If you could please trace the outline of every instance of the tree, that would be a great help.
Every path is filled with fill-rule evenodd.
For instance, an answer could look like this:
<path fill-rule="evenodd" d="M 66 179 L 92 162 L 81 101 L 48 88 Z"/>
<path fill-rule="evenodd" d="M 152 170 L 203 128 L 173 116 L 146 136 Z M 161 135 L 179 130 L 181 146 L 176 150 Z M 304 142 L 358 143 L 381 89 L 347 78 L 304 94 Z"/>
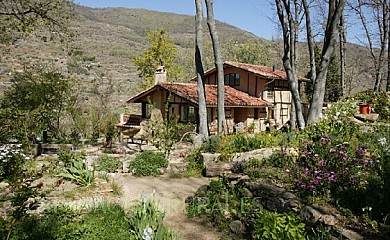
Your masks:
<path fill-rule="evenodd" d="M 329 0 L 328 5 L 328 14 L 326 22 L 323 47 L 321 53 L 321 59 L 318 67 L 315 61 L 314 38 L 312 32 L 312 28 L 310 8 L 306 0 L 299 2 L 296 0 L 275 0 L 277 11 L 283 34 L 284 50 L 283 63 L 287 76 L 289 82 L 293 100 L 295 106 L 299 128 L 303 129 L 305 125 L 303 117 L 299 93 L 296 81 L 296 73 L 293 64 L 296 52 L 293 37 L 298 29 L 294 24 L 294 13 L 299 4 L 303 4 L 308 47 L 310 59 L 310 71 L 311 81 L 313 85 L 313 90 L 307 122 L 307 124 L 312 124 L 318 122 L 321 115 L 324 98 L 326 83 L 326 77 L 330 60 L 335 48 L 338 26 L 344 7 L 346 0 Z"/>
<path fill-rule="evenodd" d="M 173 81 L 179 79 L 182 73 L 182 68 L 174 63 L 174 61 L 177 55 L 177 49 L 173 42 L 165 32 L 164 30 L 155 30 L 147 33 L 149 43 L 150 47 L 144 51 L 142 55 L 133 59 L 139 73 L 139 77 L 144 80 L 141 87 L 144 90 L 154 85 L 155 77 L 155 71 L 159 65 L 164 65 L 167 71 L 167 77 Z"/>
<path fill-rule="evenodd" d="M 375 77 L 374 91 L 380 91 L 382 83 L 382 79 L 383 71 L 385 65 L 386 59 L 385 57 L 388 43 L 389 33 L 390 3 L 386 0 L 357 0 L 357 6 L 353 6 L 359 17 L 361 21 L 367 43 L 366 45 L 369 52 L 370 56 L 374 63 Z"/>
<path fill-rule="evenodd" d="M 71 89 L 71 80 L 65 77 L 59 72 L 55 70 L 48 70 L 41 67 L 25 67 L 24 71 L 15 74 L 12 80 L 12 86 L 10 90 L 6 92 L 1 104 L 0 122 L 3 141 L 7 141 L 11 137 L 22 141 L 29 137 L 33 133 L 41 133 L 43 129 L 50 131 L 55 138 L 60 137 L 60 128 L 61 118 L 68 109 L 67 109 L 74 100 Z"/>
<path fill-rule="evenodd" d="M 62 38 L 66 37 L 69 33 L 68 28 L 68 21 L 72 15 L 72 2 L 65 0 L 2 0 L 0 3 L 0 28 L 1 42 L 9 42 L 15 40 L 16 33 L 21 33 L 26 34 L 46 30 L 51 36 L 58 35 Z"/>
<path fill-rule="evenodd" d="M 221 50 L 219 42 L 218 34 L 216 30 L 213 9 L 213 0 L 205 0 L 206 4 L 207 14 L 207 22 L 212 42 L 213 48 L 215 65 L 217 70 L 217 83 L 218 87 L 217 94 L 218 130 L 218 134 L 223 134 L 227 132 L 227 126 L 225 117 L 224 96 L 224 74 L 222 57 Z"/>
<path fill-rule="evenodd" d="M 341 74 L 339 68 L 340 64 L 335 54 L 334 53 L 331 57 L 327 75 L 326 80 L 326 86 L 325 90 L 324 101 L 328 101 L 335 102 L 339 100 L 342 96 L 342 89 L 340 83 Z M 319 65 L 321 60 L 321 48 L 316 45 L 314 49 L 315 49 L 315 61 L 316 65 Z M 313 92 L 313 88 L 312 84 L 307 84 L 306 87 L 306 93 L 308 96 L 312 96 Z M 312 74 L 309 72 L 307 78 L 311 78 L 310 74 Z"/>
<path fill-rule="evenodd" d="M 198 100 L 199 125 L 199 133 L 203 135 L 203 138 L 208 139 L 209 137 L 209 132 L 207 120 L 207 115 L 206 100 L 204 82 L 205 84 L 205 79 L 203 65 L 202 61 L 203 39 L 203 31 L 202 27 L 203 13 L 203 9 L 201 0 L 195 0 L 196 10 L 196 24 L 195 57 L 195 61 L 197 76 L 197 89 L 199 102 Z"/>
<path fill-rule="evenodd" d="M 299 129 L 303 129 L 305 126 L 305 121 L 302 112 L 302 108 L 298 86 L 296 79 L 295 58 L 295 54 L 296 46 L 294 37 L 296 37 L 296 31 L 298 31 L 297 27 L 295 26 L 293 12 L 290 4 L 290 0 L 275 0 L 277 8 L 277 12 L 281 25 L 283 36 L 284 48 L 283 63 L 287 76 L 293 100 L 298 125 Z"/>
<path fill-rule="evenodd" d="M 307 124 L 313 124 L 319 121 L 322 111 L 326 86 L 326 78 L 331 56 L 333 55 L 336 44 L 336 39 L 338 31 L 338 25 L 343 12 L 346 0 L 329 0 L 328 5 L 328 14 L 326 24 L 320 63 L 317 67 L 315 63 L 314 46 L 314 40 L 313 36 L 308 36 L 308 46 L 310 50 L 311 72 L 314 76 L 311 78 L 313 85 L 313 93 L 308 116 Z M 302 0 L 305 9 L 306 25 L 307 32 L 311 32 L 310 11 L 306 0 Z"/>
<path fill-rule="evenodd" d="M 223 45 L 222 51 L 225 58 L 226 59 L 233 61 L 241 62 L 250 64 L 261 65 L 265 66 L 270 64 L 270 54 L 269 47 L 265 45 L 265 43 L 258 40 L 247 40 L 241 43 L 237 43 L 237 41 L 232 40 Z"/>

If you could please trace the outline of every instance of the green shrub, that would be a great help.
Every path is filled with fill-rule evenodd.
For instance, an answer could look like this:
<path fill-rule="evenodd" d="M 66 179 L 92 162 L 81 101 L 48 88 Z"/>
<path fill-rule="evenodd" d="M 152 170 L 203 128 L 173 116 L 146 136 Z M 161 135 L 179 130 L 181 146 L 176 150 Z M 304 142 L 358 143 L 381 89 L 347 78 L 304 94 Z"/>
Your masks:
<path fill-rule="evenodd" d="M 221 141 L 221 137 L 217 135 L 218 136 L 210 136 L 210 138 L 203 142 L 202 146 L 202 150 L 203 152 L 207 152 L 214 153 L 218 151 L 220 146 Z"/>
<path fill-rule="evenodd" d="M 261 148 L 276 146 L 281 146 L 284 141 L 283 133 L 275 131 L 272 134 L 268 133 L 262 132 L 252 135 L 244 134 L 246 133 L 240 134 L 232 135 L 224 137 L 221 141 L 220 147 L 222 153 L 231 153 L 244 152 L 253 150 Z"/>
<path fill-rule="evenodd" d="M 33 216 L 25 218 L 11 233 L 10 239 L 32 239 L 74 240 L 113 239 L 123 240 L 128 239 L 132 239 L 129 230 L 130 226 L 128 220 L 127 214 L 122 207 L 116 204 L 106 203 L 102 203 L 89 210 L 85 215 L 81 215 L 80 211 L 74 210 L 67 207 L 61 206 L 48 209 L 43 216 Z"/>
<path fill-rule="evenodd" d="M 163 154 L 150 151 L 146 151 L 139 154 L 135 157 L 133 161 L 130 162 L 130 168 L 133 172 L 135 176 L 156 176 L 160 174 L 160 169 L 162 168 L 166 168 L 168 165 L 168 161 L 164 156 Z"/>
<path fill-rule="evenodd" d="M 184 158 L 184 162 L 187 162 L 188 164 L 186 171 L 184 173 L 185 176 L 188 176 L 201 175 L 204 167 L 202 162 L 201 149 L 194 149 Z"/>
<path fill-rule="evenodd" d="M 110 172 L 114 172 L 118 169 L 121 169 L 122 167 L 122 163 L 116 158 L 108 156 L 102 156 L 100 159 L 99 164 L 95 166 L 95 170 L 100 171 Z"/>
<path fill-rule="evenodd" d="M 254 224 L 254 232 L 253 239 L 280 239 L 301 240 L 305 240 L 305 224 L 301 222 L 301 218 L 293 213 L 280 213 L 262 210 L 256 216 Z"/>
<path fill-rule="evenodd" d="M 87 169 L 86 161 L 86 157 L 84 154 L 80 153 L 71 153 L 70 155 L 66 154 L 66 158 L 64 157 L 65 164 L 65 168 L 60 172 L 56 175 L 56 177 L 63 178 L 67 180 L 69 180 L 81 186 L 86 187 L 90 186 L 94 184 L 94 172 Z"/>
<path fill-rule="evenodd" d="M 145 199 L 140 203 L 135 205 L 131 208 L 130 213 L 129 222 L 131 239 L 154 239 L 169 240 L 173 240 L 177 239 L 177 238 L 173 231 L 165 226 L 163 224 L 165 213 L 157 208 L 156 203 L 152 200 Z"/>

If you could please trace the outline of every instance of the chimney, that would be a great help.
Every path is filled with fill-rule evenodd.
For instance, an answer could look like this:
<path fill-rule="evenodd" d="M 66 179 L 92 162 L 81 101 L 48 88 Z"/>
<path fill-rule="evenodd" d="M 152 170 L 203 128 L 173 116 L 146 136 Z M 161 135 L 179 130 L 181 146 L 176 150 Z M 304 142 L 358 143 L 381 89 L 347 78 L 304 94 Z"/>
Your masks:
<path fill-rule="evenodd" d="M 155 84 L 164 83 L 166 82 L 166 70 L 164 66 L 160 65 L 161 66 L 157 67 L 155 74 Z"/>

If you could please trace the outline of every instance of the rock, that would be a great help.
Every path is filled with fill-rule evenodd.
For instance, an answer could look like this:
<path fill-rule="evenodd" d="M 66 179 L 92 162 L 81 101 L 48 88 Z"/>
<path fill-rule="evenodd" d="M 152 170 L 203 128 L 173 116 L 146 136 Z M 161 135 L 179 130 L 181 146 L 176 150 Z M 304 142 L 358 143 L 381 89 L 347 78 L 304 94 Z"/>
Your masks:
<path fill-rule="evenodd" d="M 354 115 L 355 118 L 361 121 L 366 122 L 376 122 L 379 117 L 379 114 L 375 113 L 370 113 L 372 114 L 358 114 Z"/>
<path fill-rule="evenodd" d="M 315 225 L 321 217 L 321 213 L 311 206 L 305 206 L 301 211 L 301 215 L 309 225 Z"/>
<path fill-rule="evenodd" d="M 203 185 L 199 187 L 195 194 L 195 196 L 206 196 L 208 189 L 208 185 Z"/>
<path fill-rule="evenodd" d="M 209 163 L 216 162 L 216 161 L 221 154 L 219 153 L 201 153 L 202 159 L 203 164 L 205 165 Z"/>
<path fill-rule="evenodd" d="M 201 147 L 203 143 L 204 137 L 202 134 L 197 134 L 199 135 L 195 135 L 193 138 L 193 143 L 195 148 L 197 148 Z"/>
<path fill-rule="evenodd" d="M 335 216 L 327 214 L 324 215 L 323 214 L 319 220 L 321 222 L 328 226 L 336 226 L 338 224 L 338 220 Z"/>
<path fill-rule="evenodd" d="M 232 221 L 229 225 L 230 230 L 234 233 L 240 235 L 241 235 L 245 232 L 245 228 L 241 221 L 239 220 L 234 220 L 236 221 Z"/>
<path fill-rule="evenodd" d="M 220 176 L 224 174 L 228 174 L 231 173 L 233 163 L 227 162 L 221 162 L 217 163 L 207 163 L 205 167 L 205 173 L 206 177 L 213 177 Z"/>
<path fill-rule="evenodd" d="M 243 191 L 245 196 L 249 198 L 253 198 L 253 194 L 250 190 L 245 187 L 243 187 L 242 190 Z"/>
<path fill-rule="evenodd" d="M 228 174 L 226 177 L 227 180 L 229 181 L 233 181 L 241 179 L 242 175 L 241 174 L 237 174 L 231 173 L 233 174 Z"/>
<path fill-rule="evenodd" d="M 341 235 L 350 240 L 363 240 L 364 238 L 359 234 L 351 230 L 347 229 L 342 229 L 341 234 Z"/>
<path fill-rule="evenodd" d="M 255 159 L 259 159 L 260 160 L 268 157 L 272 155 L 274 151 L 274 149 L 272 148 L 264 148 L 260 149 L 257 149 L 252 151 L 241 153 L 234 154 L 233 161 L 242 161 L 253 158 Z"/>

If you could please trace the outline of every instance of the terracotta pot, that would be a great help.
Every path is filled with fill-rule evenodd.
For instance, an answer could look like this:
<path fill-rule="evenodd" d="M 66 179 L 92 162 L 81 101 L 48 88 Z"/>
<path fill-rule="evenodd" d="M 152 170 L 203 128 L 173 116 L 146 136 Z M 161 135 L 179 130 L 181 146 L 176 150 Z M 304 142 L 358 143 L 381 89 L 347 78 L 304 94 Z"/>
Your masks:
<path fill-rule="evenodd" d="M 371 111 L 370 104 L 364 103 L 360 103 L 359 106 L 359 110 L 360 114 L 370 114 Z"/>

